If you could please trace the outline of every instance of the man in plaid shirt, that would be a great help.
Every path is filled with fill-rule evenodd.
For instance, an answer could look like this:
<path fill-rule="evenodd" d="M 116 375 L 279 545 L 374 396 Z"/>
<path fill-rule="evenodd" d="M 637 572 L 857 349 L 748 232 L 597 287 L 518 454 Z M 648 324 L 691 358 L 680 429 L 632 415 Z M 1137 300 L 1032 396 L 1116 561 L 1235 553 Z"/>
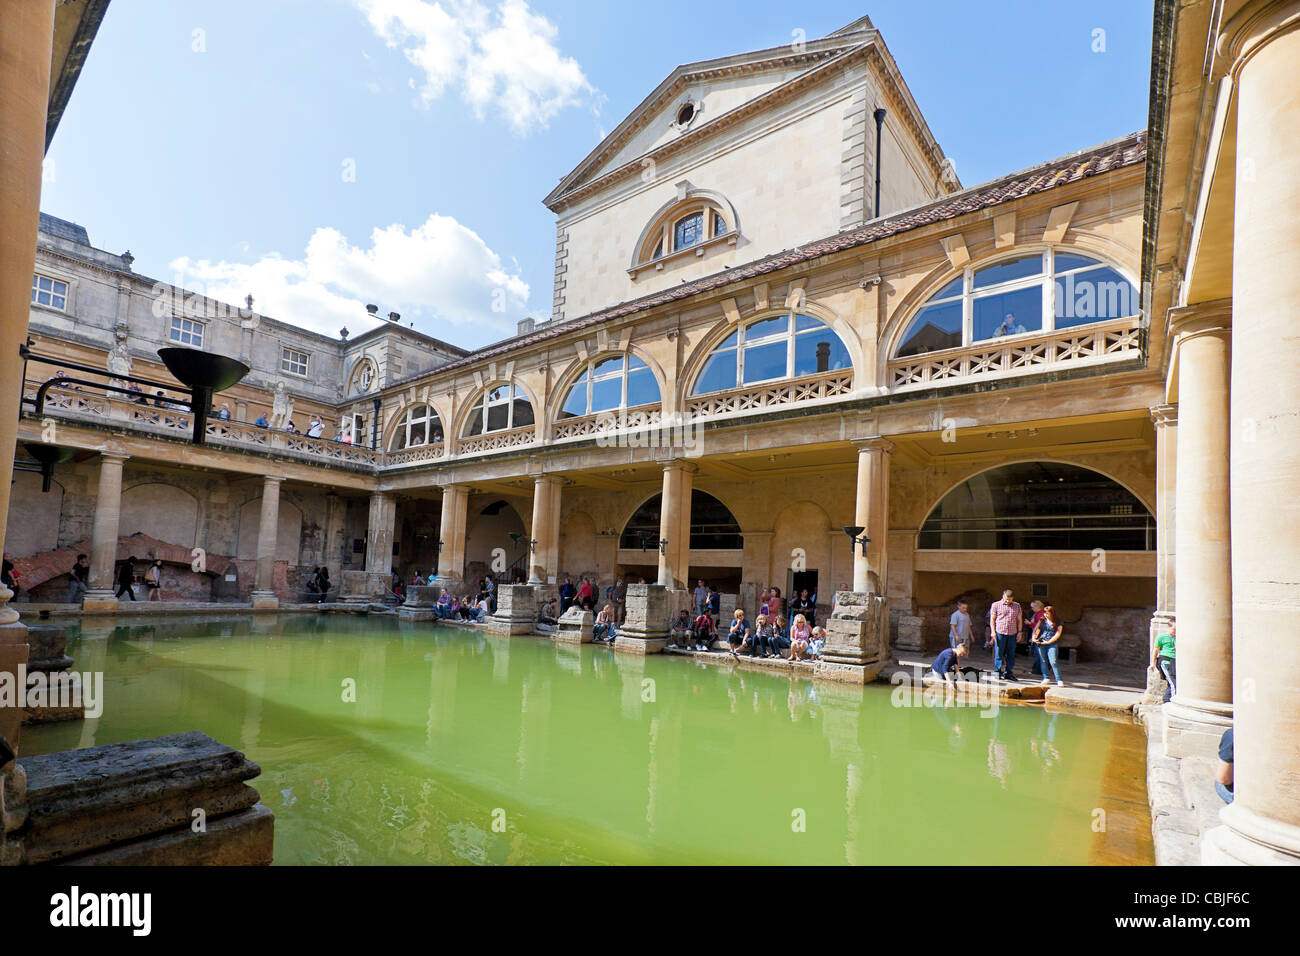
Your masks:
<path fill-rule="evenodd" d="M 1017 640 L 1023 625 L 1023 616 L 1021 606 L 1013 600 L 1013 591 L 1008 589 L 1003 592 L 1002 599 L 991 606 L 989 614 L 989 624 L 994 651 L 994 664 L 1001 678 L 1008 681 L 1015 680 L 1013 670 Z"/>

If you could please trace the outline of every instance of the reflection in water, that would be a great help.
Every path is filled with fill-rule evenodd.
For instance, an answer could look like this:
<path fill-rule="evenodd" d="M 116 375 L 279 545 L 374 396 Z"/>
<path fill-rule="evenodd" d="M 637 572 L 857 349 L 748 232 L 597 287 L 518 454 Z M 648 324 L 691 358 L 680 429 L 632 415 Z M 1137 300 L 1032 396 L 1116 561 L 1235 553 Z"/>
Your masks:
<path fill-rule="evenodd" d="M 105 670 L 105 712 L 99 721 L 31 728 L 23 750 L 33 753 L 196 729 L 243 748 L 264 770 L 255 784 L 275 813 L 277 863 L 985 863 L 1086 862 L 1108 835 L 1056 822 L 1085 816 L 1098 805 L 1101 774 L 1123 740 L 1122 767 L 1142 758 L 1133 727 L 1009 706 L 991 717 L 937 698 L 937 706 L 893 706 L 888 686 L 857 687 L 672 659 L 614 654 L 608 648 L 562 646 L 538 639 L 489 637 L 477 632 L 358 617 L 288 615 L 154 620 L 69 629 L 77 669 Z M 1131 838 L 1144 806 L 1133 800 L 1129 847 L 1108 851 L 1108 861 L 1149 862 Z M 1029 846 L 1006 847 L 1005 833 L 1025 827 L 1046 835 Z M 942 839 L 934 822 L 948 819 L 959 840 Z M 348 677 L 356 681 L 355 703 L 341 692 Z"/>

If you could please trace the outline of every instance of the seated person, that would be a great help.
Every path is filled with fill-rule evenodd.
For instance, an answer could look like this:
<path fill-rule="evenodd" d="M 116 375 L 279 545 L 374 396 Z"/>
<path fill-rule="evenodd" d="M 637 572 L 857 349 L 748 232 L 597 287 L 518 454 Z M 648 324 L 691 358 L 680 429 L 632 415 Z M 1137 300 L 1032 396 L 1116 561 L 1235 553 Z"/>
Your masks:
<path fill-rule="evenodd" d="M 709 650 L 716 635 L 716 628 L 712 617 L 708 612 L 706 607 L 704 612 L 698 615 L 695 619 L 692 626 L 692 638 L 694 649 L 704 651 Z"/>
<path fill-rule="evenodd" d="M 811 629 L 803 612 L 795 615 L 791 636 L 791 659 L 796 660 L 802 660 L 807 653 L 812 634 Z"/>
<path fill-rule="evenodd" d="M 555 599 L 551 599 L 542 604 L 538 613 L 538 623 L 540 624 L 553 626 L 559 624 L 555 614 L 556 604 Z"/>
<path fill-rule="evenodd" d="M 808 644 L 807 654 L 808 659 L 813 661 L 820 660 L 826 643 L 826 629 L 820 625 L 812 629 L 811 637 Z"/>
<path fill-rule="evenodd" d="M 1219 746 L 1218 763 L 1216 768 L 1215 781 L 1215 790 L 1225 803 L 1232 804 L 1234 796 L 1234 728 L 1230 727 L 1223 733 Z"/>
<path fill-rule="evenodd" d="M 435 606 L 435 613 L 439 619 L 447 619 L 453 616 L 454 612 L 452 598 L 448 591 L 444 588 L 441 592 Z"/>
<path fill-rule="evenodd" d="M 739 651 L 752 642 L 752 627 L 746 619 L 744 610 L 737 607 L 728 634 L 728 642 L 730 650 L 733 656 L 737 656 Z"/>
<path fill-rule="evenodd" d="M 683 648 L 687 648 L 691 639 L 692 623 L 687 609 L 681 609 L 678 616 L 672 622 L 670 628 L 670 646 Z"/>
<path fill-rule="evenodd" d="M 773 621 L 764 613 L 757 616 L 755 629 L 751 646 L 751 656 L 765 658 L 776 657 L 780 656 L 777 633 Z"/>
<path fill-rule="evenodd" d="M 955 683 L 960 666 L 960 662 L 969 652 L 967 645 L 960 642 L 955 648 L 945 648 L 936 658 L 932 664 L 931 674 L 936 675 L 944 680 Z"/>
<path fill-rule="evenodd" d="M 774 657 L 789 656 L 782 651 L 789 651 L 791 644 L 789 625 L 786 617 L 782 612 L 775 615 L 774 628 Z"/>
<path fill-rule="evenodd" d="M 606 604 L 598 614 L 593 627 L 593 642 L 613 644 L 616 638 L 614 610 L 612 604 Z"/>

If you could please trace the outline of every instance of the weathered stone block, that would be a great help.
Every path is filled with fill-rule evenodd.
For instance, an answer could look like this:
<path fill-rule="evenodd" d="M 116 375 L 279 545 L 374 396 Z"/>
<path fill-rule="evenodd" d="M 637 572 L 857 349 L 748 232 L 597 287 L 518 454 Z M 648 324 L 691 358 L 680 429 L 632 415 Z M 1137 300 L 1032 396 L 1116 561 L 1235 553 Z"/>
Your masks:
<path fill-rule="evenodd" d="M 187 862 L 191 842 L 202 843 L 208 835 L 190 831 L 195 809 L 203 811 L 210 834 L 216 820 L 240 814 L 259 805 L 259 793 L 244 782 L 260 774 L 260 768 L 240 753 L 197 731 L 150 739 L 19 759 L 27 775 L 26 821 L 20 832 L 26 863 L 69 860 L 169 834 L 171 839 L 156 848 L 148 861 L 155 863 Z M 252 831 L 244 831 L 243 848 L 236 859 L 229 854 L 213 862 L 268 862 L 271 854 L 271 828 L 265 819 Z"/>
<path fill-rule="evenodd" d="M 899 650 L 914 652 L 919 652 L 923 650 L 922 626 L 924 621 L 921 617 L 909 615 L 900 615 L 898 620 L 897 633 L 897 646 Z"/>
<path fill-rule="evenodd" d="M 835 610 L 826 625 L 827 643 L 823 653 L 823 663 L 863 666 L 868 665 L 884 665 L 889 650 L 885 624 L 885 596 L 867 592 L 837 592 L 835 602 Z M 828 677 L 835 668 L 821 668 L 823 675 Z"/>
<path fill-rule="evenodd" d="M 341 601 L 349 603 L 369 603 L 372 598 L 370 582 L 371 575 L 364 571 L 347 570 L 342 572 L 342 583 L 339 596 Z"/>
<path fill-rule="evenodd" d="M 536 599 L 536 589 L 529 585 L 502 585 L 497 588 L 497 605 L 496 612 L 488 617 L 485 623 L 486 627 L 490 632 L 510 635 L 521 634 L 530 634 L 536 631 L 537 610 Z"/>
<path fill-rule="evenodd" d="M 572 607 L 559 619 L 555 639 L 559 643 L 574 644 L 591 643 L 593 639 L 594 619 L 592 613 L 577 607 Z"/>
<path fill-rule="evenodd" d="M 658 653 L 666 646 L 672 616 L 669 589 L 659 584 L 635 584 L 628 587 L 627 612 L 623 626 L 618 629 L 614 650 L 637 654 Z"/>

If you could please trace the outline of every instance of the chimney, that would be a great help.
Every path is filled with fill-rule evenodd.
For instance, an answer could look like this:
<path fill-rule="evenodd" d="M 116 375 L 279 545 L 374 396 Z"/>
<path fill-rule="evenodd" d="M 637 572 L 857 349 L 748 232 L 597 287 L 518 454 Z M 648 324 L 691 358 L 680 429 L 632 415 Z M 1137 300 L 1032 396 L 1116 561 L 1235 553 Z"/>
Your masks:
<path fill-rule="evenodd" d="M 525 335 L 533 332 L 537 321 L 531 317 L 526 317 L 518 322 L 517 335 Z"/>

